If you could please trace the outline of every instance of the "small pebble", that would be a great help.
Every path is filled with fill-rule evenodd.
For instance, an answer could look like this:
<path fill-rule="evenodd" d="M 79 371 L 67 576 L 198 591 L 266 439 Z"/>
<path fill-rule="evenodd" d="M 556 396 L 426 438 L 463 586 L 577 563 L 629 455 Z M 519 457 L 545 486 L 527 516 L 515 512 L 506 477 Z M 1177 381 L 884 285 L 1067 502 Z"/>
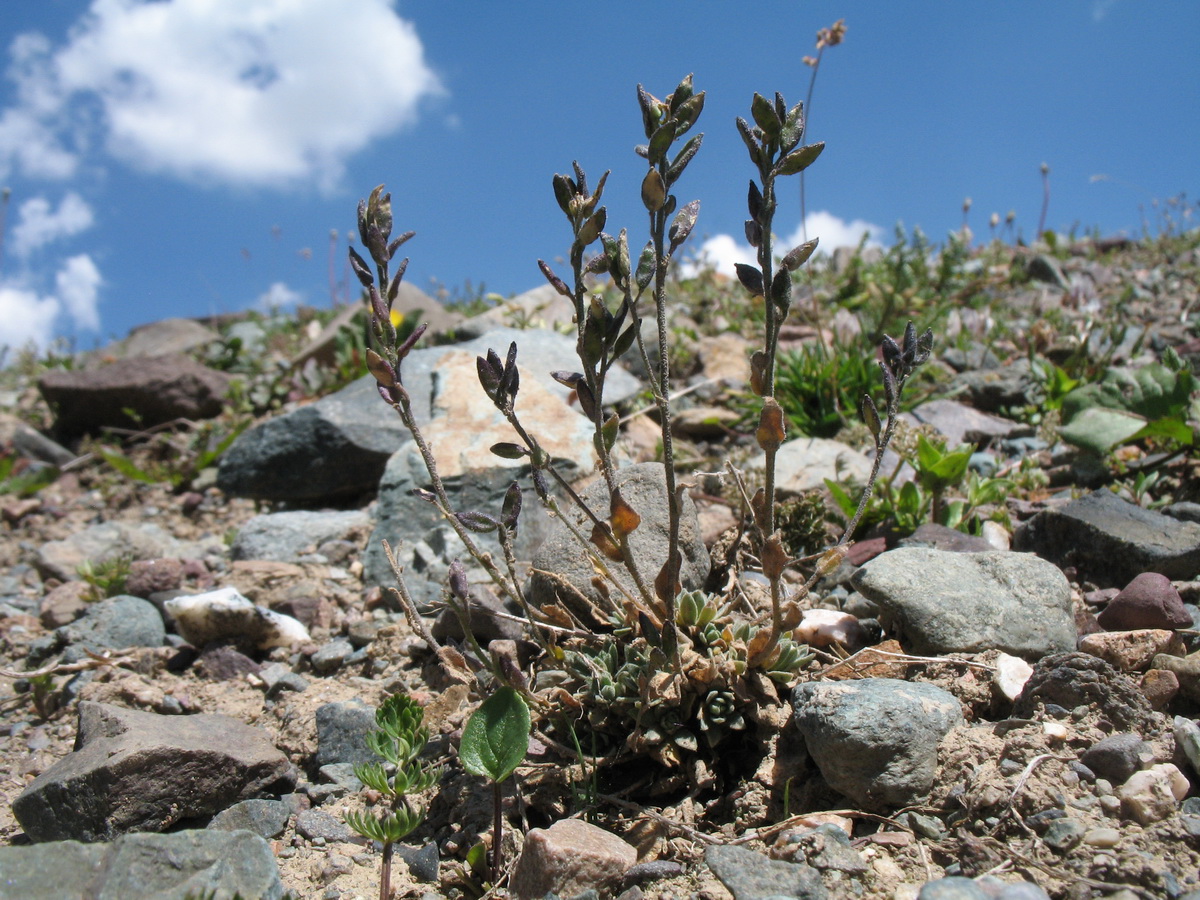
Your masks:
<path fill-rule="evenodd" d="M 1091 829 L 1086 832 L 1083 838 L 1083 843 L 1093 847 L 1106 848 L 1110 848 L 1115 847 L 1120 840 L 1121 834 L 1118 829 L 1105 827 Z"/>

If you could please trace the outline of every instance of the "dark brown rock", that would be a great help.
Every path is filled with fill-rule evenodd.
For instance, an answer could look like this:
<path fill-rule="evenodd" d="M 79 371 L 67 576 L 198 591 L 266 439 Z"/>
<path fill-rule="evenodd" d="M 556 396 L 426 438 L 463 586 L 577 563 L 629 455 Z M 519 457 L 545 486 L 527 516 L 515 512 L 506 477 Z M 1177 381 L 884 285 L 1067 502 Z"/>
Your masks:
<path fill-rule="evenodd" d="M 229 376 L 206 367 L 185 356 L 135 357 L 93 370 L 56 370 L 45 373 L 37 382 L 43 397 L 56 411 L 56 430 L 63 436 L 74 436 L 107 427 L 149 427 L 179 418 L 196 419 L 210 418 L 219 414 L 230 383 Z M 126 410 L 132 410 L 135 419 Z"/>
<path fill-rule="evenodd" d="M 184 573 L 184 565 L 181 560 L 173 558 L 159 558 L 148 560 L 138 560 L 131 563 L 129 575 L 127 579 L 125 592 L 133 596 L 149 599 L 151 594 L 178 589 L 182 584 Z"/>
<path fill-rule="evenodd" d="M 1107 631 L 1129 631 L 1141 629 L 1170 629 L 1191 628 L 1192 618 L 1185 608 L 1179 593 L 1166 576 L 1153 572 L 1147 572 L 1139 575 L 1114 597 L 1097 618 L 1099 625 Z"/>
<path fill-rule="evenodd" d="M 264 731 L 225 715 L 166 716 L 86 701 L 79 703 L 79 728 L 75 749 L 28 785 L 12 804 L 13 811 L 30 840 L 109 840 L 130 831 L 163 831 L 182 821 L 211 816 L 239 800 L 291 790 L 297 773 Z"/>
<path fill-rule="evenodd" d="M 1145 735 L 1157 731 L 1156 715 L 1145 696 L 1134 681 L 1103 660 L 1085 653 L 1074 651 L 1046 656 L 1036 663 L 1032 674 L 1014 705 L 1013 716 L 1020 718 L 1032 718 L 1040 706 L 1051 704 L 1070 710 L 1083 706 L 1094 708 L 1118 729 Z"/>

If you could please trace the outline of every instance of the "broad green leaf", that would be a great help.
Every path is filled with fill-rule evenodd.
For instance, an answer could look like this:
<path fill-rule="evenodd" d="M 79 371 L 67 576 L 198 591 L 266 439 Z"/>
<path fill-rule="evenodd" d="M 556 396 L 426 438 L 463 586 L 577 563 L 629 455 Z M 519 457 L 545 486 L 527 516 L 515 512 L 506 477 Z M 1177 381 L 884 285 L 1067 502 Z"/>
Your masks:
<path fill-rule="evenodd" d="M 1115 446 L 1121 445 L 1132 439 L 1147 423 L 1139 416 L 1122 410 L 1093 406 L 1084 409 L 1071 417 L 1067 424 L 1059 429 L 1060 437 L 1066 442 L 1099 455 L 1103 455 Z"/>
<path fill-rule="evenodd" d="M 1178 418 L 1164 418 L 1149 423 L 1132 436 L 1131 440 L 1138 440 L 1148 437 L 1164 438 L 1168 440 L 1184 446 L 1194 446 L 1196 442 L 1196 431 L 1185 422 Z"/>
<path fill-rule="evenodd" d="M 471 773 L 500 783 L 508 778 L 520 764 L 526 755 L 531 724 L 530 713 L 525 701 L 515 689 L 507 686 L 498 689 L 473 713 L 464 729 L 459 752 L 464 768 Z"/>

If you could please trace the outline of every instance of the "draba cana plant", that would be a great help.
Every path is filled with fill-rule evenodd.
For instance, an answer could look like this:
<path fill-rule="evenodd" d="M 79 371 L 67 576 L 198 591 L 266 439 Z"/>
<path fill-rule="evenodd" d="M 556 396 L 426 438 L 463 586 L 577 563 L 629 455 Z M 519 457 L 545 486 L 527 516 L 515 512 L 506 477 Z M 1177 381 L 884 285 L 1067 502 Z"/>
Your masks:
<path fill-rule="evenodd" d="M 766 486 L 752 498 L 739 471 L 728 466 L 750 519 L 755 558 L 770 587 L 769 612 L 746 617 L 746 598 L 682 590 L 680 520 L 687 483 L 677 476 L 673 443 L 668 294 L 669 265 L 696 225 L 699 202 L 679 203 L 673 191 L 704 138 L 690 133 L 705 106 L 689 75 L 662 100 L 639 86 L 637 96 L 646 143 L 634 148 L 647 165 L 639 193 L 648 218 L 647 240 L 640 251 L 631 251 L 628 230 L 610 232 L 602 199 L 607 173 L 591 184 L 580 164 L 552 179 L 553 194 L 570 227 L 569 277 L 563 280 L 544 260 L 538 264 L 546 280 L 573 306 L 579 369 L 551 374 L 570 389 L 593 427 L 593 442 L 608 509 L 590 509 L 520 418 L 516 343 L 476 359 L 480 386 L 514 430 L 515 439 L 490 448 L 500 457 L 527 461 L 535 495 L 565 526 L 592 563 L 600 604 L 596 621 L 585 624 L 556 603 L 534 610 L 525 596 L 511 548 L 521 509 L 521 488 L 514 483 L 498 511 L 456 510 L 438 474 L 436 461 L 415 420 L 400 369 L 423 328 L 401 342 L 389 316 L 407 260 L 392 268 L 392 258 L 413 233 L 393 238 L 390 196 L 379 186 L 359 206 L 359 234 L 371 262 L 351 250 L 351 266 L 369 296 L 376 347 L 365 354 L 382 398 L 395 409 L 412 435 L 430 475 L 430 489 L 421 495 L 435 505 L 502 594 L 519 605 L 542 652 L 531 677 L 498 647 L 481 648 L 466 628 L 471 600 L 462 563 L 452 564 L 446 600 L 464 624 L 465 652 L 436 643 L 411 600 L 398 565 L 396 591 L 413 627 L 437 652 L 454 677 L 474 677 L 485 695 L 490 680 L 507 686 L 542 711 L 570 719 L 558 733 L 576 744 L 573 728 L 582 725 L 586 745 L 612 757 L 647 754 L 667 766 L 680 766 L 689 755 L 706 754 L 748 728 L 761 705 L 780 702 L 770 683 L 790 681 L 812 655 L 790 635 L 802 616 L 797 600 L 844 557 L 846 544 L 861 518 L 897 419 L 904 385 L 929 355 L 933 337 L 909 324 L 901 340 L 881 339 L 883 404 L 864 394 L 858 410 L 875 441 L 876 464 L 846 534 L 822 554 L 807 584 L 787 597 L 782 574 L 795 563 L 786 549 L 776 508 L 775 458 L 786 436 L 786 415 L 776 396 L 776 361 L 780 332 L 791 306 L 793 276 L 816 250 L 816 239 L 775 256 L 773 232 L 778 179 L 802 172 L 820 156 L 825 144 L 803 144 L 803 106 L 788 107 L 782 96 L 753 96 L 750 121 L 736 120 L 757 174 L 748 191 L 747 239 L 756 249 L 758 266 L 738 266 L 738 280 L 765 310 L 765 338 L 751 360 L 752 390 L 761 401 L 755 437 L 766 456 Z M 635 348 L 642 357 L 661 427 L 668 510 L 668 546 L 665 560 L 636 557 L 629 540 L 643 520 L 619 489 L 613 453 L 621 420 L 605 399 L 606 379 L 622 356 Z M 504 559 L 498 563 L 472 539 L 483 531 L 497 534 Z M 560 496 L 583 512 L 582 527 L 560 507 Z M 642 340 L 642 317 L 653 316 L 654 338 Z M 597 292 L 590 279 L 607 275 L 609 289 Z"/>
<path fill-rule="evenodd" d="M 380 884 L 380 900 L 391 898 L 391 865 L 394 845 L 416 829 L 424 819 L 424 810 L 411 801 L 410 796 L 433 787 L 440 779 L 441 769 L 425 766 L 419 760 L 429 738 L 428 729 L 422 725 L 424 712 L 420 705 L 405 695 L 396 694 L 387 698 L 376 712 L 377 729 L 366 736 L 368 747 L 383 761 L 354 765 L 355 776 L 367 787 L 386 798 L 387 809 L 379 813 L 349 811 L 344 814 L 347 824 L 361 835 L 382 844 Z"/>

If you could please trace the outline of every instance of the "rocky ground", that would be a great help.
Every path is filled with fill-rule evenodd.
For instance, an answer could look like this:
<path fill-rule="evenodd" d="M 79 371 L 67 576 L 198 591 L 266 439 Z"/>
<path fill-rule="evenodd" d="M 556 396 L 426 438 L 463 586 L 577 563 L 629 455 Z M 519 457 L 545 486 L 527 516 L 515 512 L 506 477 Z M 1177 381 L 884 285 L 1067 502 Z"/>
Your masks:
<path fill-rule="evenodd" d="M 395 863 L 395 896 L 576 895 L 589 888 L 625 897 L 1063 898 L 1200 897 L 1200 647 L 1200 512 L 1195 450 L 1175 432 L 1135 434 L 1147 422 L 1174 418 L 1194 429 L 1194 397 L 1129 376 L 1115 388 L 1126 404 L 1055 403 L 1107 374 L 1200 357 L 1196 328 L 1200 249 L 1190 237 L 1037 252 L 992 246 L 957 258 L 954 283 L 903 298 L 939 334 L 928 390 L 898 441 L 897 495 L 918 433 L 970 445 L 973 476 L 948 486 L 943 502 L 966 501 L 961 531 L 882 505 L 845 560 L 804 599 L 795 637 L 813 648 L 814 660 L 788 681 L 756 680 L 719 721 L 727 737 L 712 751 L 651 745 L 642 755 L 568 747 L 551 705 L 537 709 L 525 763 L 505 788 L 507 879 L 496 889 L 466 861 L 473 845 L 490 842 L 492 789 L 457 761 L 462 727 L 481 697 L 434 656 L 394 602 L 381 540 L 390 541 L 437 641 L 471 652 L 439 605 L 457 539 L 413 489 L 426 483 L 414 449 L 366 379 L 329 394 L 346 360 L 345 323 L 163 322 L 68 368 L 27 361 L 5 372 L 0 564 L 0 897 L 232 895 L 362 899 L 378 895 L 379 850 L 346 828 L 343 812 L 371 806 L 351 767 L 372 758 L 363 741 L 380 701 L 399 690 L 423 703 L 442 782 L 422 798 L 429 815 Z M 589 428 L 547 371 L 570 368 L 574 340 L 554 333 L 562 318 L 543 290 L 481 316 L 435 321 L 454 341 L 414 352 L 403 374 L 452 496 L 466 508 L 495 511 L 521 464 L 488 455 L 490 444 L 513 438 L 477 389 L 474 356 L 517 340 L 529 427 L 582 485 L 594 476 Z M 735 539 L 741 503 L 717 475 L 728 457 L 755 477 L 753 429 L 740 414 L 750 343 L 730 321 L 736 285 L 679 288 L 680 451 L 694 484 L 685 538 L 691 587 L 723 592 L 751 614 L 762 609 L 761 578 Z M 810 285 L 829 315 L 787 331 L 793 348 L 864 327 L 872 284 L 888 289 L 889 260 L 839 260 Z M 779 484 L 809 502 L 828 478 L 850 484 L 870 470 L 860 428 L 784 445 Z M 653 466 L 658 438 L 635 377 L 623 374 L 608 397 L 627 416 L 618 445 L 647 535 L 656 529 Z M 516 550 L 520 564 L 567 578 L 580 555 L 527 493 Z M 514 660 L 543 692 L 525 632 L 510 618 L 480 614 L 471 627 L 481 644 Z M 1079 384 L 1052 383 L 1039 362 L 1054 361 Z M 494 605 L 481 572 L 470 571 L 477 604 Z M 403 301 L 430 313 L 429 300 L 412 293 Z"/>

